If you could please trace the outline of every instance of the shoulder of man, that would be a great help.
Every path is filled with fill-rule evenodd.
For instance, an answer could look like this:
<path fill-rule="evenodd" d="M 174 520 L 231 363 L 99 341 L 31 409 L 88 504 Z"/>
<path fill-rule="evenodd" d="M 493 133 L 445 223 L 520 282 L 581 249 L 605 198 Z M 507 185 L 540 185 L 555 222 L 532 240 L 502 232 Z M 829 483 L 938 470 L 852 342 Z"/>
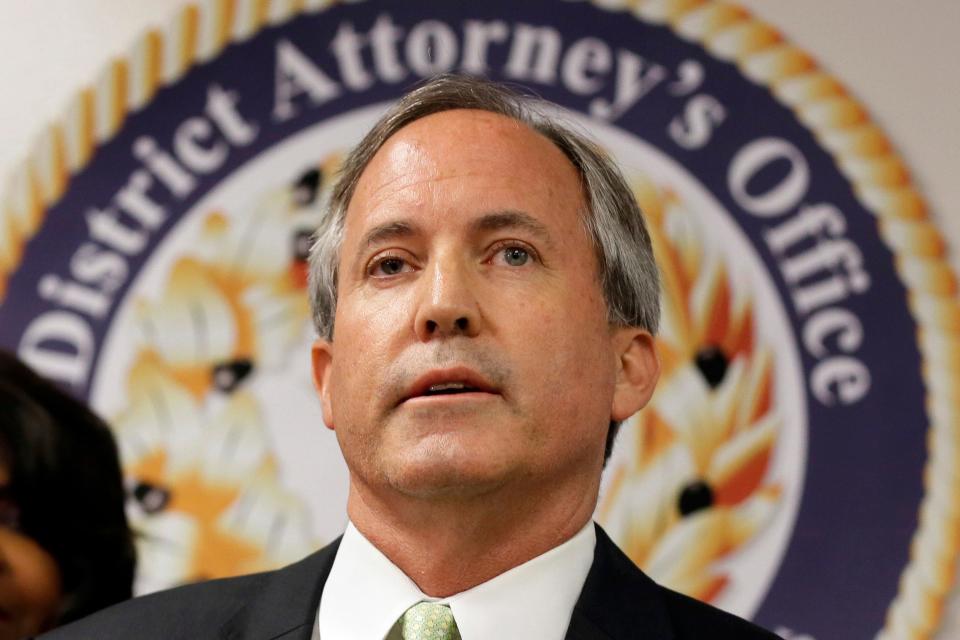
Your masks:
<path fill-rule="evenodd" d="M 187 585 L 138 597 L 122 602 L 41 636 L 38 640 L 74 640 L 91 638 L 138 638 L 215 637 L 215 632 L 242 609 L 244 603 L 260 590 L 270 573 L 263 573 Z"/>
<path fill-rule="evenodd" d="M 277 637 L 311 625 L 315 617 L 321 591 L 340 540 L 294 564 L 274 571 L 196 583 L 131 599 L 40 636 L 37 640 L 137 639 L 144 640 L 233 637 L 236 630 L 256 630 L 252 637 Z"/>
<path fill-rule="evenodd" d="M 657 584 L 640 570 L 605 533 L 601 527 L 596 526 L 597 542 L 592 567 L 574 611 L 568 638 L 575 639 L 648 637 L 678 640 L 699 640 L 703 638 L 735 638 L 739 640 L 777 640 L 778 636 L 736 616 Z"/>
<path fill-rule="evenodd" d="M 740 640 L 781 640 L 779 636 L 752 623 L 710 605 L 671 590 L 661 587 L 661 592 L 671 620 L 677 640 L 691 640 L 705 638 L 728 638 Z"/>

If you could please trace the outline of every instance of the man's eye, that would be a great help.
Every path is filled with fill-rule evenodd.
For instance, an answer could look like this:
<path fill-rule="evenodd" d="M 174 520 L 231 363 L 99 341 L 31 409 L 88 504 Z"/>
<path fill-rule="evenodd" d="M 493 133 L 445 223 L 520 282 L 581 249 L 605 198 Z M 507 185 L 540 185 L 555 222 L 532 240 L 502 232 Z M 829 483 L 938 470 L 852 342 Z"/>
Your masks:
<path fill-rule="evenodd" d="M 406 261 L 399 257 L 389 256 L 376 261 L 372 266 L 370 270 L 371 275 L 376 276 L 390 276 L 398 274 L 409 269 Z"/>
<path fill-rule="evenodd" d="M 492 264 L 516 268 L 525 266 L 532 262 L 540 262 L 540 258 L 535 249 L 522 242 L 513 240 L 506 240 L 495 244 L 492 248 L 492 253 L 487 261 Z"/>
<path fill-rule="evenodd" d="M 530 250 L 522 246 L 511 245 L 502 248 L 498 250 L 497 255 L 507 266 L 516 267 L 520 267 L 526 265 L 533 257 Z"/>
<path fill-rule="evenodd" d="M 512 266 L 521 266 L 527 263 L 529 259 L 529 254 L 525 249 L 518 247 L 512 247 L 505 249 L 503 253 L 505 262 Z"/>

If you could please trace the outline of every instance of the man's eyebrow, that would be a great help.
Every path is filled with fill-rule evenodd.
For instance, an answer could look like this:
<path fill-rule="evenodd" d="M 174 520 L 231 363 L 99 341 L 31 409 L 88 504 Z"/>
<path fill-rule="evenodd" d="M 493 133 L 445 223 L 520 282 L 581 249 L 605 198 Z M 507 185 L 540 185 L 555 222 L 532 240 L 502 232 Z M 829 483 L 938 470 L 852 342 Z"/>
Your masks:
<path fill-rule="evenodd" d="M 401 237 L 409 237 L 416 234 L 417 230 L 414 224 L 407 221 L 401 220 L 395 220 L 375 226 L 366 232 L 361 242 L 361 246 L 366 248 L 384 241 Z"/>
<path fill-rule="evenodd" d="M 523 229 L 537 236 L 552 246 L 553 240 L 546 226 L 529 214 L 514 210 L 504 210 L 487 213 L 481 216 L 470 225 L 475 232 L 493 231 L 505 229 Z M 365 233 L 361 241 L 361 247 L 367 248 L 385 241 L 412 236 L 417 234 L 419 230 L 415 224 L 406 220 L 393 220 L 373 227 Z"/>
<path fill-rule="evenodd" d="M 493 231 L 505 229 L 523 229 L 537 236 L 548 244 L 553 245 L 553 240 L 549 231 L 545 225 L 532 216 L 521 211 L 511 210 L 506 210 L 488 213 L 482 216 L 471 225 L 477 231 Z"/>

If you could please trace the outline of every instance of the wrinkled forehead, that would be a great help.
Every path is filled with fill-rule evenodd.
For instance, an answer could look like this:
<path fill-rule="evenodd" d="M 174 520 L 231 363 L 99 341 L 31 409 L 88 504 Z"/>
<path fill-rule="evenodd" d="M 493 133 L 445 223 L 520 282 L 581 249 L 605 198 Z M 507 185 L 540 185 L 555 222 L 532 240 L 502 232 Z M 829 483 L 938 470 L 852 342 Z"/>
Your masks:
<path fill-rule="evenodd" d="M 584 201 L 580 174 L 567 157 L 551 140 L 523 123 L 502 115 L 480 110 L 459 109 L 432 114 L 410 123 L 393 134 L 374 155 L 361 175 L 348 208 L 348 216 L 359 209 L 370 212 L 383 202 L 405 191 L 429 195 L 429 189 L 422 188 L 427 182 L 435 193 L 450 189 L 469 190 L 472 184 L 483 185 L 484 193 L 472 194 L 476 197 L 515 194 L 531 202 L 572 205 L 579 210 Z"/>

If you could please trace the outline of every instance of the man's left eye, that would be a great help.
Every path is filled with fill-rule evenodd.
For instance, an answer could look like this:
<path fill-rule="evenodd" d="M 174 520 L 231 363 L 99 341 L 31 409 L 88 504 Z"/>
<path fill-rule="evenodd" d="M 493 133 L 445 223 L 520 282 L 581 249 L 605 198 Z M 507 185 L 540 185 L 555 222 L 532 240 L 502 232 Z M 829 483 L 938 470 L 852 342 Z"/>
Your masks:
<path fill-rule="evenodd" d="M 502 250 L 503 261 L 510 266 L 522 266 L 528 262 L 530 258 L 529 252 L 525 249 L 521 247 L 508 247 Z"/>

